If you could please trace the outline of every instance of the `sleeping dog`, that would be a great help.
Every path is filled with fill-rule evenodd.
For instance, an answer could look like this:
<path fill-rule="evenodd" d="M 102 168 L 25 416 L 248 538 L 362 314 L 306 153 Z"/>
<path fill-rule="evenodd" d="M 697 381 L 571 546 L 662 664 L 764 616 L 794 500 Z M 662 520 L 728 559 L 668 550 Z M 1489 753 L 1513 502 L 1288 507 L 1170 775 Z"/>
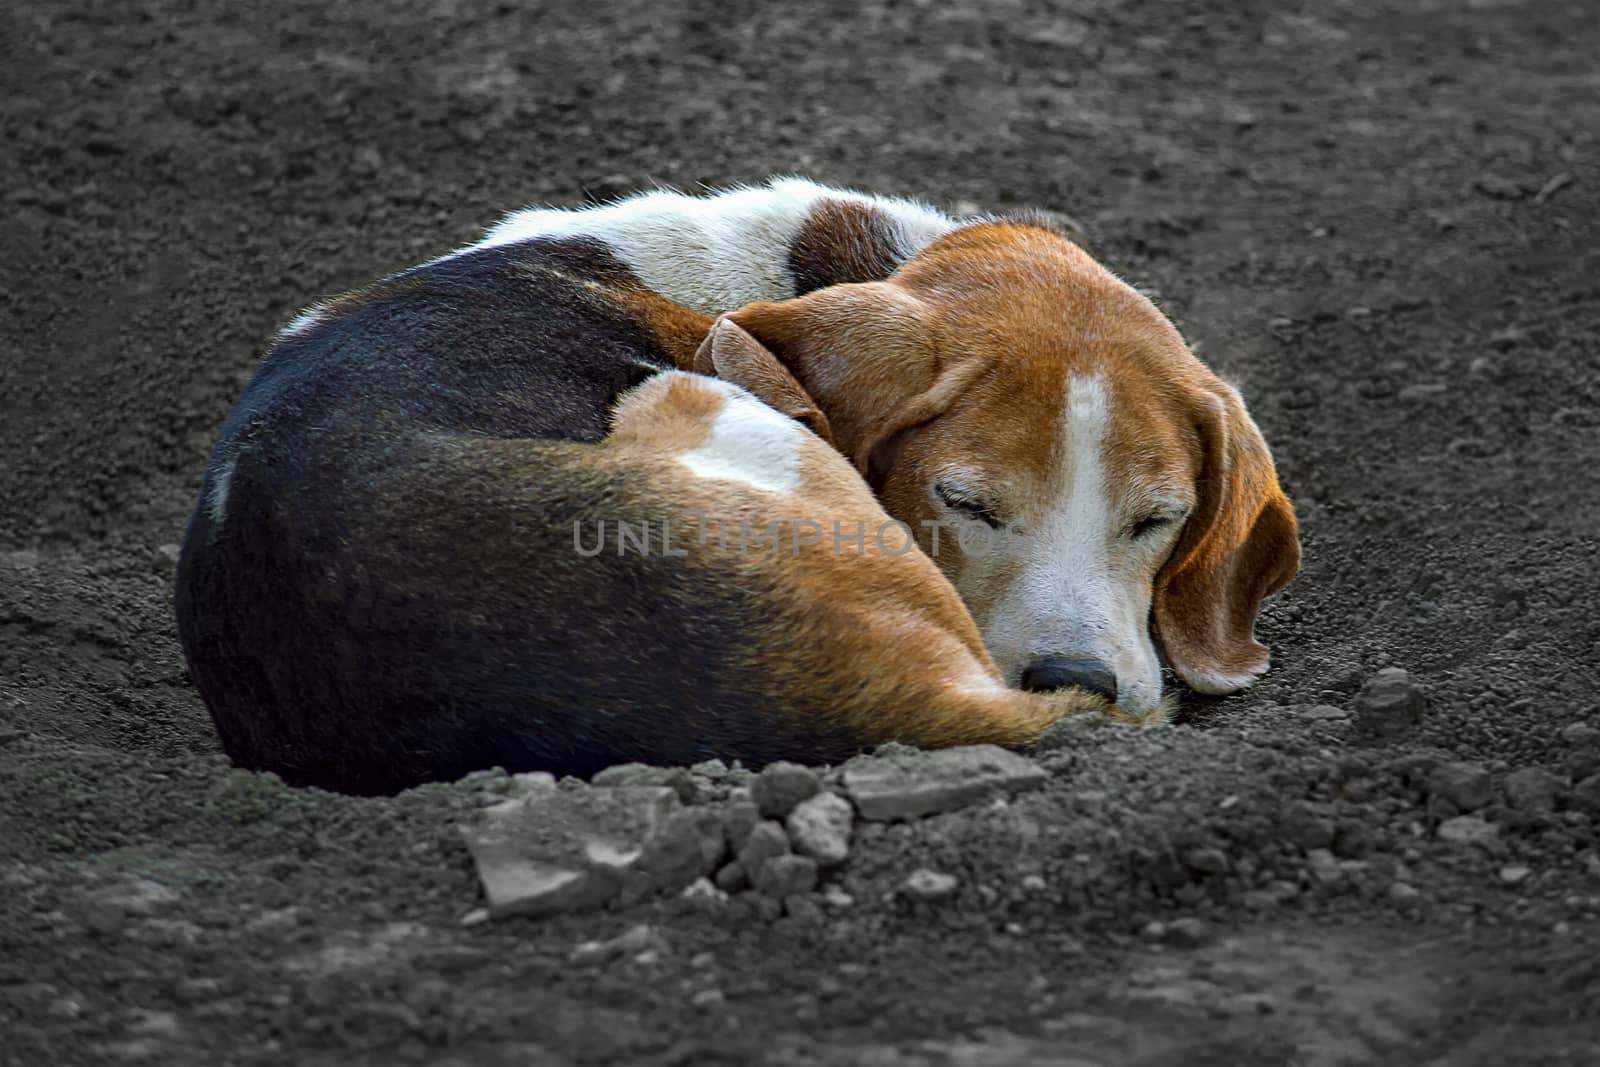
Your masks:
<path fill-rule="evenodd" d="M 619 761 L 835 759 L 881 741 L 1029 743 L 1056 715 L 1111 699 L 1128 718 L 1160 713 L 1160 649 L 1185 682 L 1211 693 L 1242 687 L 1267 666 L 1252 626 L 1261 599 L 1292 577 L 1299 557 L 1293 515 L 1238 395 L 1199 366 L 1165 318 L 1059 234 L 1033 221 L 957 223 L 919 205 L 788 181 L 702 199 L 660 192 L 583 212 L 518 212 L 476 245 L 311 309 L 283 331 L 222 430 L 180 558 L 176 606 L 186 655 L 231 758 L 290 780 L 354 792 L 385 792 L 491 765 L 584 774 Z M 922 551 L 893 554 L 879 542 L 844 568 L 855 541 L 816 548 L 809 538 L 839 516 L 869 520 L 867 485 Z M 717 514 L 766 537 L 733 553 L 704 535 Z M 707 388 L 671 371 L 697 371 L 737 385 L 711 413 Z M 953 583 L 989 646 L 976 645 L 965 609 L 930 585 L 934 564 Z M 752 395 L 791 421 L 756 420 Z M 995 695 L 995 681 L 1054 696 Z M 789 555 L 768 549 L 791 518 Z M 831 472 L 817 457 L 823 440 L 837 448 Z"/>

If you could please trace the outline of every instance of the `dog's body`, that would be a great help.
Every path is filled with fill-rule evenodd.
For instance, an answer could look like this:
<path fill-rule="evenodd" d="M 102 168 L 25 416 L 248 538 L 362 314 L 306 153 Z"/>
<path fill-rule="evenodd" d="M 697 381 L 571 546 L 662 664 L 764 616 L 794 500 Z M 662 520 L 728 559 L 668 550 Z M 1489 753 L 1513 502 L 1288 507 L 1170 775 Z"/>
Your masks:
<path fill-rule="evenodd" d="M 300 783 L 381 793 L 491 765 L 582 774 L 619 761 L 834 759 L 879 742 L 1028 744 L 1061 712 L 1100 704 L 1070 687 L 1137 693 L 1130 714 L 1154 715 L 1161 689 L 1138 591 L 1179 671 L 1199 679 L 1220 662 L 1239 685 L 1266 666 L 1249 633 L 1257 603 L 1292 573 L 1293 524 L 1261 445 L 1234 479 L 1205 431 L 1163 431 L 1164 461 L 1143 465 L 1166 492 L 1108 493 L 1104 446 L 1117 437 L 1116 375 L 1063 351 L 1085 342 L 1055 311 L 1110 308 L 1136 325 L 1111 347 L 1121 359 L 1140 344 L 1184 365 L 1185 388 L 1203 408 L 1215 390 L 1160 315 L 1056 235 L 1026 224 L 958 224 L 919 205 L 783 182 L 703 200 L 659 193 L 584 212 L 521 212 L 476 245 L 309 310 L 283 332 L 223 429 L 180 560 L 176 607 L 191 670 L 233 759 Z M 866 487 L 822 441 L 837 444 L 990 627 L 1025 631 L 994 664 L 960 602 L 923 555 L 805 547 L 799 554 L 715 551 L 698 542 L 591 555 L 585 545 L 610 522 L 685 524 L 686 508 L 722 503 L 743 525 L 882 518 Z M 980 512 L 947 485 L 1013 484 L 1018 551 L 995 560 L 931 545 L 932 521 L 958 525 Z M 1164 499 L 1170 527 L 1108 578 L 1094 544 Z M 736 417 L 723 424 L 678 369 L 718 374 L 818 432 L 755 418 L 745 393 L 715 393 Z M 1091 623 L 1075 629 L 1047 590 L 1064 566 L 1092 572 L 1067 602 Z M 1111 660 L 1119 640 L 1147 650 L 1113 675 L 1060 665 Z M 1118 597 L 1133 626 L 1096 623 Z M 1037 325 L 1006 318 L 1007 300 L 1025 304 Z M 1000 680 L 1061 693 L 1027 694 L 996 688 Z M 1018 395 L 1018 383 L 1055 389 L 1055 397 Z M 1170 389 L 1163 418 L 1186 419 Z M 1252 448 L 1242 408 L 1238 447 Z M 711 315 L 743 309 L 713 331 Z"/>

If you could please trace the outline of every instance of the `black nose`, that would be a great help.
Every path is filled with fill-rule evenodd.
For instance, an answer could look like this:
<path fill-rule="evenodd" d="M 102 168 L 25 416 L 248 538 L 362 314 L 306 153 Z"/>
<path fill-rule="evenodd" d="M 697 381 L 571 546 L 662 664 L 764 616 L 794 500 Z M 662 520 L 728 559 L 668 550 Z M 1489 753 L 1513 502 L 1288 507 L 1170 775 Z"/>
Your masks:
<path fill-rule="evenodd" d="M 1037 658 L 1024 669 L 1020 680 L 1022 690 L 1044 692 L 1075 686 L 1097 693 L 1114 702 L 1117 695 L 1116 675 L 1103 664 L 1094 660 L 1052 656 Z"/>

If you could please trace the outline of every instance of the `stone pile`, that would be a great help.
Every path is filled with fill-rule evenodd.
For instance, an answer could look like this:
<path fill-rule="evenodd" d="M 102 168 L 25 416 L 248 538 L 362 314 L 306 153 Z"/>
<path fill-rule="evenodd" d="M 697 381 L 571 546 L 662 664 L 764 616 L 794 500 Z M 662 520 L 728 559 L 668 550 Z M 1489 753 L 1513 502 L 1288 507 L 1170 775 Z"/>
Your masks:
<path fill-rule="evenodd" d="M 842 894 L 816 892 L 830 873 L 849 861 L 857 821 L 909 820 L 952 811 L 1041 787 L 1048 775 L 1036 762 L 994 746 L 982 745 L 929 752 L 892 746 L 825 772 L 787 762 L 774 763 L 757 773 L 711 761 L 688 768 L 662 768 L 631 764 L 603 770 L 589 783 L 534 773 L 512 776 L 507 794 L 461 830 L 477 866 L 490 917 L 550 915 L 606 907 L 627 907 L 654 896 L 681 893 L 693 900 L 750 893 L 759 912 L 814 915 L 822 902 L 836 904 Z M 955 891 L 939 877 L 914 879 L 913 896 L 931 900 Z"/>

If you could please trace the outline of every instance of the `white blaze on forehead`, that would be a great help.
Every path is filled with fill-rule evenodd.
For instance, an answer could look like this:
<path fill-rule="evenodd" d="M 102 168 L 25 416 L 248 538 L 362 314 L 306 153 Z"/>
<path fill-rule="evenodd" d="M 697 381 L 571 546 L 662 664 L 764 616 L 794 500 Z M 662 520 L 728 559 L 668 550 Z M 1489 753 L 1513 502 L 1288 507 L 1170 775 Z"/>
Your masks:
<path fill-rule="evenodd" d="M 702 478 L 739 482 L 761 490 L 784 493 L 795 491 L 800 485 L 801 452 L 808 432 L 799 424 L 741 390 L 722 382 L 715 385 L 728 397 L 726 403 L 714 418 L 709 439 L 702 446 L 679 457 L 678 461 Z"/>
<path fill-rule="evenodd" d="M 1053 535 L 1073 547 L 1103 544 L 1110 518 L 1110 505 L 1103 452 L 1109 421 L 1109 399 L 1104 380 L 1098 376 L 1074 376 L 1070 380 L 1063 438 L 1063 461 L 1065 469 L 1064 508 L 1058 512 L 1052 525 Z"/>

